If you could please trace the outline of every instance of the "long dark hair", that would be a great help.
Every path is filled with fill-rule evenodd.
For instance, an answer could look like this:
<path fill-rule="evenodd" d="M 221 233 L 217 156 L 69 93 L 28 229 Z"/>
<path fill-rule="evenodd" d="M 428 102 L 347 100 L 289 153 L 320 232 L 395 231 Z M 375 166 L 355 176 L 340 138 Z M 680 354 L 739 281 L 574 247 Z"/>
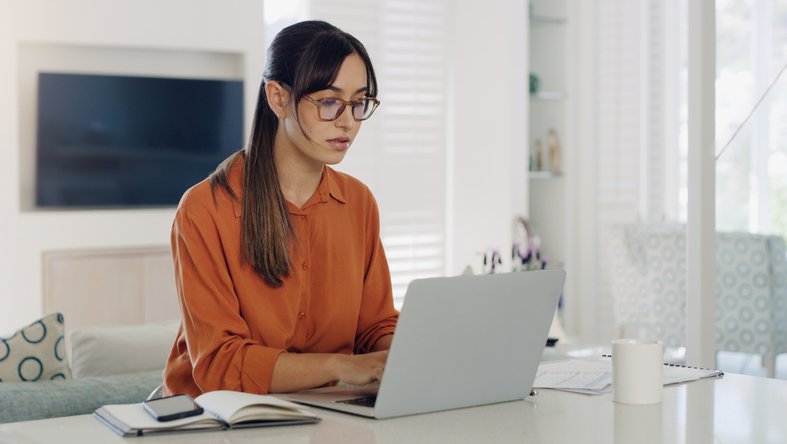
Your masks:
<path fill-rule="evenodd" d="M 303 21 L 285 28 L 277 34 L 267 51 L 267 62 L 258 96 L 250 140 L 246 147 L 223 161 L 210 176 L 212 191 L 221 186 L 237 202 L 238 197 L 229 186 L 228 175 L 230 167 L 237 155 L 245 155 L 244 186 L 242 205 L 241 256 L 271 287 L 280 287 L 283 282 L 282 278 L 289 276 L 291 264 L 289 258 L 288 247 L 295 238 L 286 205 L 280 187 L 273 153 L 275 136 L 278 126 L 278 118 L 268 105 L 265 89 L 266 81 L 276 81 L 288 88 L 295 106 L 295 117 L 300 125 L 297 111 L 301 97 L 328 88 L 334 81 L 345 58 L 356 52 L 366 65 L 368 96 L 377 97 L 377 82 L 370 59 L 363 45 L 355 37 L 323 21 Z"/>

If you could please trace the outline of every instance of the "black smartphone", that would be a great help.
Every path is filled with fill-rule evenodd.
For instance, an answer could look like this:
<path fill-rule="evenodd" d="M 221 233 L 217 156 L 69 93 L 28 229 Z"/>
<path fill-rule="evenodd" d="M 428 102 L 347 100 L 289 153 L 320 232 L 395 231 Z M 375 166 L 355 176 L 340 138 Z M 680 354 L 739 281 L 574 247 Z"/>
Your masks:
<path fill-rule="evenodd" d="M 169 421 L 202 414 L 203 410 L 189 395 L 183 394 L 182 394 L 145 401 L 143 404 L 145 410 L 158 421 Z"/>

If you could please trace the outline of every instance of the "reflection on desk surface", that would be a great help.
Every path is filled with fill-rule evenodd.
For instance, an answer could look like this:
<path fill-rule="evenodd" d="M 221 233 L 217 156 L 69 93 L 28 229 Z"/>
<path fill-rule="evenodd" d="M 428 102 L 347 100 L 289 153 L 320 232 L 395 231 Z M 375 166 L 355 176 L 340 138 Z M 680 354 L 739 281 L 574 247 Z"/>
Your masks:
<path fill-rule="evenodd" d="M 382 420 L 368 419 L 326 410 L 313 409 L 324 421 L 315 425 L 165 435 L 134 439 L 135 444 L 183 443 L 194 444 L 209 443 L 236 444 L 266 442 L 299 443 L 430 443 L 439 442 L 462 443 L 503 443 L 516 442 L 539 443 L 683 443 L 689 444 L 720 443 L 787 443 L 787 422 L 783 417 L 787 401 L 787 381 L 728 374 L 719 379 L 708 379 L 664 387 L 663 403 L 652 406 L 631 406 L 613 403 L 609 394 L 586 395 L 542 389 L 537 396 L 525 400 L 436 413 Z M 0 443 L 111 443 L 130 444 L 129 440 L 118 437 L 89 415 L 0 425 Z"/>

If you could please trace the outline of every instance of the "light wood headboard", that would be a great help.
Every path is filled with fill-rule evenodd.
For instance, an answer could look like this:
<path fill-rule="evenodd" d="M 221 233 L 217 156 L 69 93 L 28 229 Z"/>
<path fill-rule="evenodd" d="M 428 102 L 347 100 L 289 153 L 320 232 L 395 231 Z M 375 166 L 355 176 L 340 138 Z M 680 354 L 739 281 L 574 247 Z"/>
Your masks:
<path fill-rule="evenodd" d="M 174 276 L 174 269 L 168 245 L 153 247 L 117 249 L 98 249 L 45 252 L 43 256 L 43 314 L 59 311 L 63 313 L 67 330 L 89 325 L 127 325 L 166 321 L 180 318 Z"/>

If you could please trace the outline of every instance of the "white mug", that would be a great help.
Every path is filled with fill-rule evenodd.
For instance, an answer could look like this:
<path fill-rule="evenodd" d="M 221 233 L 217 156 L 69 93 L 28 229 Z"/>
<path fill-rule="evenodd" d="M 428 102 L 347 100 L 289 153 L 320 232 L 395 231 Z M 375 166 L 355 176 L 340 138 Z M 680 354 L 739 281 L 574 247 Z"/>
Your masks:
<path fill-rule="evenodd" d="M 613 395 L 613 401 L 625 404 L 655 404 L 661 402 L 663 387 L 662 377 L 663 357 L 663 345 L 661 341 L 645 339 L 618 339 L 612 341 Z"/>

